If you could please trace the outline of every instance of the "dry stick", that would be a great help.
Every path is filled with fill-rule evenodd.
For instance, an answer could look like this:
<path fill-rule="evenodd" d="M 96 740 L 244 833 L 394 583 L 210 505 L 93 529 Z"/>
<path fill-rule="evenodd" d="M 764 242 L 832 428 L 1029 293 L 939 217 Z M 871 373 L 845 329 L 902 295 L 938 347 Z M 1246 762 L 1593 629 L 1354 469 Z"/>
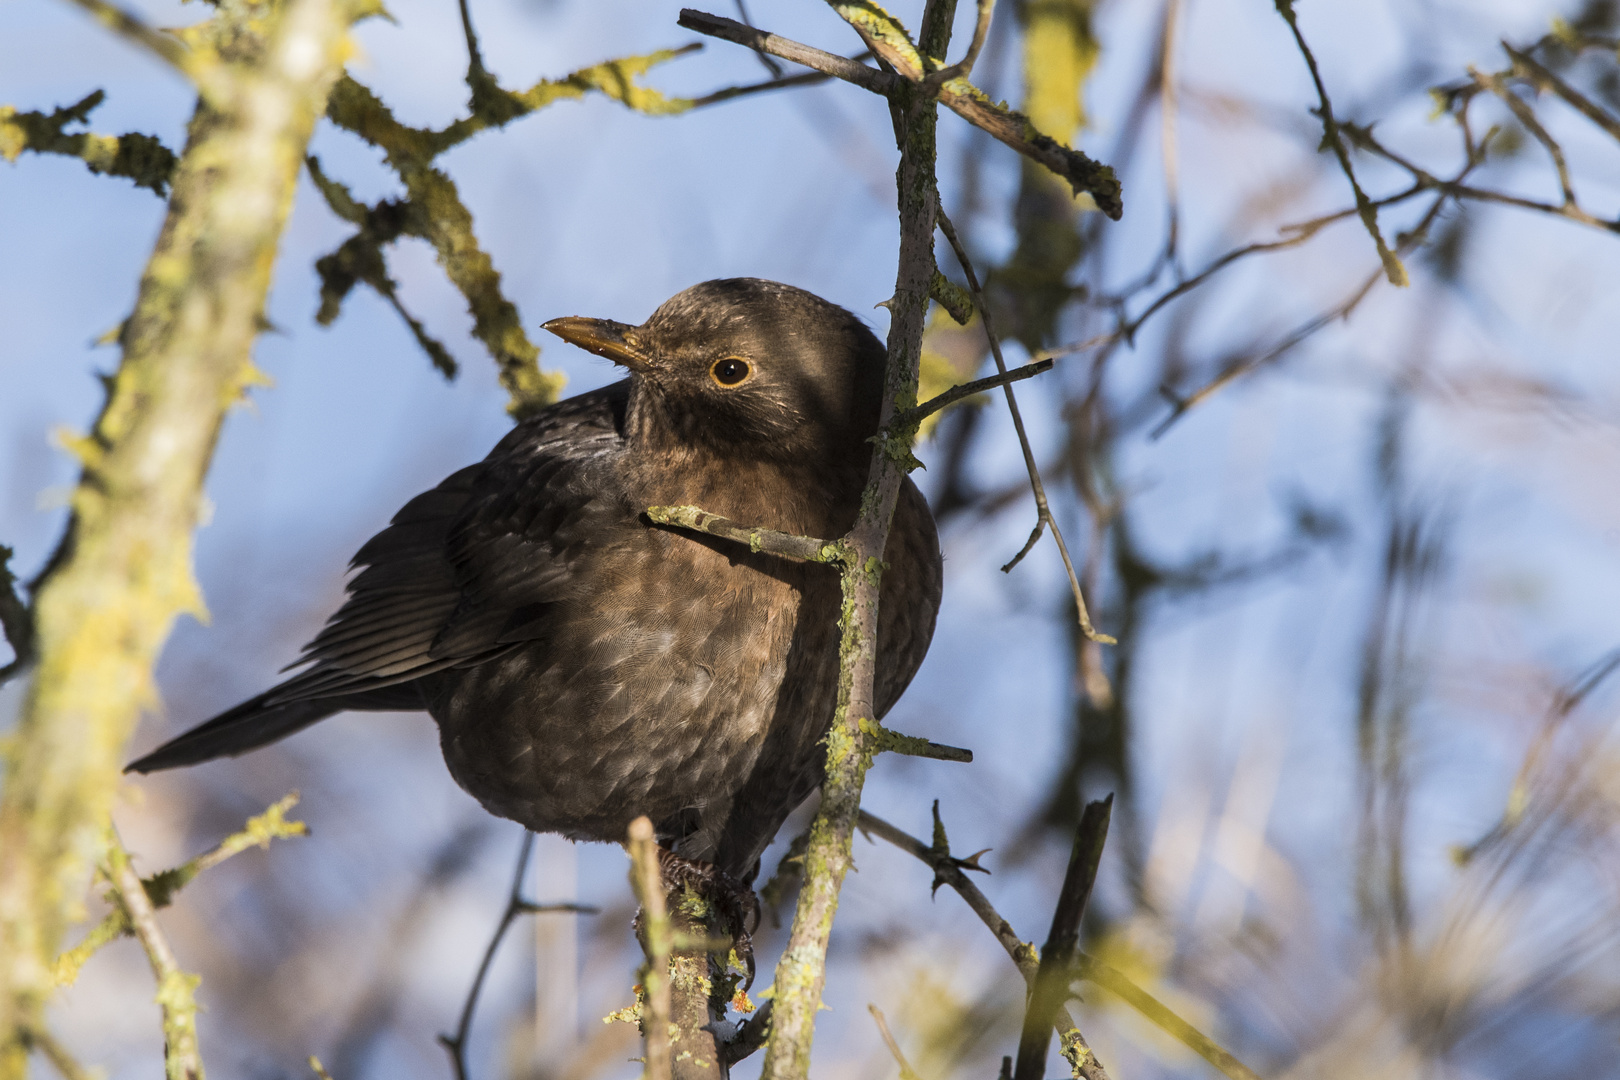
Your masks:
<path fill-rule="evenodd" d="M 948 885 L 956 891 L 992 933 L 1014 963 L 1029 986 L 1033 987 L 1038 969 L 1038 959 L 1035 949 L 1023 940 L 963 871 L 972 861 L 956 859 L 946 850 L 932 848 L 887 822 L 863 810 L 860 815 L 859 826 L 864 833 L 878 836 L 928 865 L 935 872 L 935 883 Z M 1109 1074 L 1091 1051 L 1065 1008 L 1060 1006 L 1054 1014 L 1054 1028 L 1065 1042 L 1073 1044 L 1078 1053 L 1076 1066 L 1084 1080 L 1109 1080 Z"/>
<path fill-rule="evenodd" d="M 1113 798 L 1111 793 L 1106 799 L 1087 803 L 1078 827 L 1064 881 L 1055 908 L 1048 939 L 1043 949 L 1028 1001 L 1018 1050 L 1015 1080 L 1042 1080 L 1055 1012 L 1069 995 L 1068 987 L 1079 941 L 1080 925 L 1096 879 L 1107 834 Z"/>
<path fill-rule="evenodd" d="M 898 76 L 869 67 L 863 63 L 782 37 L 727 18 L 689 9 L 682 9 L 677 22 L 681 27 L 742 45 L 753 50 L 782 58 L 882 95 L 890 94 L 900 83 Z"/>
<path fill-rule="evenodd" d="M 1325 139 L 1333 151 L 1352 189 L 1359 216 L 1374 242 L 1386 275 L 1391 284 L 1400 287 L 1408 284 L 1407 274 L 1399 258 L 1387 245 L 1378 226 L 1376 210 L 1357 180 L 1340 132 L 1340 126 L 1333 113 L 1331 102 L 1316 61 L 1298 26 L 1292 0 L 1274 0 L 1277 11 L 1287 23 L 1308 68 L 1319 99 L 1319 116 L 1323 126 Z"/>
<path fill-rule="evenodd" d="M 117 897 L 146 955 L 158 985 L 157 999 L 161 1007 L 165 1049 L 165 1069 L 168 1080 L 202 1080 L 204 1073 L 197 1037 L 195 989 L 200 979 L 182 971 L 172 949 L 157 923 L 155 911 L 140 878 L 116 836 L 111 836 L 108 845 L 108 875 Z"/>
<path fill-rule="evenodd" d="M 898 427 L 919 421 L 960 400 L 991 389 L 1027 379 L 1050 370 L 1054 362 L 1049 358 L 1043 358 L 1023 366 L 953 387 L 911 409 L 898 413 L 895 422 Z"/>
<path fill-rule="evenodd" d="M 641 926 L 646 963 L 643 970 L 641 1024 L 645 1039 L 645 1080 L 670 1080 L 672 1072 L 671 1049 L 671 992 L 669 972 L 669 959 L 673 943 L 664 887 L 657 857 L 653 826 L 649 818 L 641 815 L 629 825 L 627 846 L 632 862 L 630 881 L 641 909 Z"/>
<path fill-rule="evenodd" d="M 172 179 L 172 199 L 120 339 L 124 351 L 105 406 L 90 435 L 67 442 L 82 467 L 65 542 L 33 597 L 38 658 L 16 725 L 9 735 L 0 787 L 0 1002 L 0 1077 L 18 1076 L 24 1065 L 21 1037 L 35 1028 L 54 987 L 53 964 L 63 930 L 85 887 L 88 853 L 98 850 L 123 763 L 123 748 L 138 717 L 153 700 L 152 666 L 178 614 L 203 610 L 190 562 L 203 484 L 224 416 L 258 376 L 249 353 L 260 326 L 278 244 L 314 123 L 345 57 L 352 9 L 341 0 L 288 0 L 267 27 L 244 5 L 224 5 L 216 17 L 228 58 L 208 65 L 207 86 L 189 126 L 188 144 Z"/>
<path fill-rule="evenodd" d="M 883 1013 L 875 1004 L 869 1003 L 868 1008 L 876 1023 L 883 1040 L 899 1067 L 900 1080 L 921 1080 L 911 1065 L 891 1033 Z"/>
<path fill-rule="evenodd" d="M 1117 220 L 1122 212 L 1120 186 L 1112 170 L 1035 129 L 1026 117 L 995 103 L 962 77 L 938 86 L 937 99 L 969 123 L 1066 180 L 1076 195 L 1088 194 L 1108 217 Z M 691 9 L 682 9 L 679 26 L 787 59 L 888 97 L 907 83 L 921 83 L 925 78 L 916 48 L 901 43 L 904 35 L 897 31 L 885 38 L 866 37 L 877 58 L 900 74 L 878 70 L 825 51 L 721 17 Z M 882 19 L 881 10 L 862 5 L 851 5 L 851 14 L 877 21 Z"/>
<path fill-rule="evenodd" d="M 525 829 L 516 867 L 509 892 L 507 905 L 487 946 L 463 1006 L 455 1035 L 439 1034 L 438 1041 L 449 1052 L 456 1080 L 468 1080 L 469 1072 L 466 1059 L 466 1048 L 478 999 L 500 944 L 511 925 L 520 915 L 553 912 L 567 912 L 581 914 L 596 914 L 599 908 L 572 903 L 538 904 L 523 899 L 522 890 L 535 834 Z"/>
<path fill-rule="evenodd" d="M 1089 640 L 1105 644 L 1116 644 L 1116 639 L 1095 630 L 1091 622 L 1078 577 L 1061 531 L 1051 512 L 1033 453 L 1011 385 L 1004 385 L 1003 389 L 1024 459 L 1038 513 L 1036 525 L 1025 545 L 1002 570 L 1007 573 L 1024 558 L 1039 539 L 1044 528 L 1050 527 L 1068 576 L 1077 607 L 1078 621 L 1083 635 Z M 938 224 L 946 236 L 968 280 L 973 297 L 981 316 L 993 359 L 1001 376 L 1009 375 L 993 326 L 992 317 L 971 262 L 949 218 L 941 208 L 937 214 Z"/>

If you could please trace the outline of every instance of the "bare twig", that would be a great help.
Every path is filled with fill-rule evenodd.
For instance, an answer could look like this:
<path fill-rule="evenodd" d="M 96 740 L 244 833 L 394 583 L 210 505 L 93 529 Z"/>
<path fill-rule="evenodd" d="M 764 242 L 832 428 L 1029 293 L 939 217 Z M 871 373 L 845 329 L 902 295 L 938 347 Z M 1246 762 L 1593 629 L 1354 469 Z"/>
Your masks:
<path fill-rule="evenodd" d="M 1549 89 L 1589 119 L 1612 138 L 1620 141 L 1620 120 L 1571 86 L 1556 74 L 1539 63 L 1529 53 L 1517 50 L 1504 41 L 1502 46 L 1512 60 L 1516 70 L 1520 75 L 1539 89 Z"/>
<path fill-rule="evenodd" d="M 1032 945 L 1023 941 L 966 874 L 966 870 L 979 868 L 974 859 L 957 859 L 951 855 L 947 843 L 938 842 L 932 847 L 863 809 L 858 824 L 864 833 L 878 836 L 928 865 L 935 874 L 934 888 L 947 884 L 956 891 L 992 933 L 1011 959 L 1029 986 L 1033 987 L 1039 967 L 1038 954 Z M 1108 1080 L 1109 1075 L 1080 1034 L 1067 1010 L 1060 1005 L 1054 1015 L 1054 1028 L 1062 1041 L 1064 1055 L 1085 1080 Z M 936 802 L 934 809 L 937 841 L 944 839 Z"/>
<path fill-rule="evenodd" d="M 557 912 L 596 914 L 598 908 L 572 903 L 538 904 L 524 899 L 522 892 L 535 834 L 525 829 L 505 909 L 486 948 L 462 1008 L 455 1035 L 440 1034 L 437 1039 L 450 1055 L 453 1070 L 457 1080 L 468 1080 L 469 1074 L 466 1056 L 468 1041 L 478 999 L 501 942 L 513 922 L 521 915 Z"/>
<path fill-rule="evenodd" d="M 756 49 L 756 56 L 775 81 L 783 78 L 783 70 L 773 57 L 762 51 Z M 749 26 L 754 25 L 748 13 L 745 0 L 735 0 L 735 5 L 742 23 Z"/>
<path fill-rule="evenodd" d="M 1341 133 L 1341 126 L 1334 116 L 1331 102 L 1315 58 L 1298 26 L 1292 0 L 1274 0 L 1276 9 L 1288 25 L 1308 68 L 1319 99 L 1318 114 L 1323 126 L 1324 140 L 1333 151 L 1352 189 L 1359 217 L 1374 242 L 1386 276 L 1391 284 L 1400 287 L 1408 285 L 1408 275 L 1398 256 L 1386 243 L 1379 228 L 1376 209 L 1357 179 Z"/>
<path fill-rule="evenodd" d="M 987 39 L 996 0 L 977 0 L 977 17 L 974 31 L 968 51 L 961 61 L 927 75 L 923 81 L 925 88 L 934 91 L 947 82 L 960 78 L 965 79 L 971 74 Z"/>
<path fill-rule="evenodd" d="M 845 555 L 842 543 L 785 533 L 765 528 L 744 526 L 694 506 L 652 506 L 643 511 L 654 523 L 710 534 L 745 544 L 753 551 L 769 553 L 801 562 L 824 563 L 843 562 Z"/>
<path fill-rule="evenodd" d="M 1002 385 L 1024 459 L 1038 513 L 1036 525 L 1025 545 L 1002 570 L 1007 573 L 1020 562 L 1034 546 L 1045 528 L 1050 528 L 1068 576 L 1076 604 L 1079 627 L 1086 639 L 1105 644 L 1116 644 L 1114 637 L 1098 632 L 1092 625 L 1076 571 L 1060 529 L 1050 509 L 1034 456 L 1011 385 Z M 1008 372 L 993 325 L 991 313 L 968 255 L 947 215 L 941 207 L 937 215 L 938 224 L 946 236 L 968 280 L 971 291 L 983 322 L 991 353 L 1000 375 L 1005 377 Z"/>
<path fill-rule="evenodd" d="M 900 1080 L 922 1080 L 909 1062 L 890 1031 L 883 1013 L 875 1004 L 869 1002 L 868 1009 L 875 1021 L 884 1042 L 899 1067 Z"/>
<path fill-rule="evenodd" d="M 1026 1010 L 1016 1063 L 1015 1080 L 1042 1080 L 1055 1011 L 1069 995 L 1068 982 L 1078 948 L 1080 924 L 1094 886 L 1107 834 L 1113 798 L 1111 794 L 1106 799 L 1087 804 L 1077 830 L 1066 875 L 1058 897 L 1047 942 L 1042 951 Z"/>
<path fill-rule="evenodd" d="M 901 30 L 880 33 L 872 28 L 887 22 L 881 9 L 869 4 L 833 2 L 835 7 L 855 25 L 877 58 L 897 71 L 898 76 L 722 17 L 683 8 L 678 25 L 793 61 L 891 98 L 904 86 L 921 82 L 926 76 L 920 54 Z M 1027 117 L 997 104 L 963 78 L 955 78 L 938 87 L 938 100 L 965 120 L 1067 181 L 1076 195 L 1087 195 L 1108 217 L 1118 220 L 1123 210 L 1120 185 L 1112 170 L 1034 128 Z"/>
<path fill-rule="evenodd" d="M 169 1080 L 202 1080 L 204 1072 L 197 1039 L 195 990 L 200 978 L 182 971 L 173 951 L 157 923 L 155 911 L 140 878 L 131 865 L 129 857 L 115 836 L 108 836 L 107 871 L 117 899 L 145 952 L 158 985 L 157 998 L 162 1011 L 166 1072 Z"/>
<path fill-rule="evenodd" d="M 755 51 L 779 57 L 886 96 L 898 85 L 899 80 L 892 74 L 873 68 L 854 60 L 763 31 L 737 21 L 691 9 L 681 9 L 677 22 L 681 27 L 742 45 Z"/>
<path fill-rule="evenodd" d="M 898 427 L 917 422 L 961 400 L 991 389 L 1027 379 L 1050 370 L 1053 365 L 1052 359 L 1042 359 L 1026 365 L 953 387 L 911 409 L 896 414 L 895 422 Z"/>
<path fill-rule="evenodd" d="M 653 826 L 648 817 L 640 816 L 629 827 L 627 848 L 632 862 L 630 880 L 641 910 L 641 933 L 646 962 L 642 970 L 642 995 L 641 1026 L 645 1039 L 645 1080 L 671 1080 L 671 997 L 669 961 L 673 943 L 664 887 L 657 857 Z"/>

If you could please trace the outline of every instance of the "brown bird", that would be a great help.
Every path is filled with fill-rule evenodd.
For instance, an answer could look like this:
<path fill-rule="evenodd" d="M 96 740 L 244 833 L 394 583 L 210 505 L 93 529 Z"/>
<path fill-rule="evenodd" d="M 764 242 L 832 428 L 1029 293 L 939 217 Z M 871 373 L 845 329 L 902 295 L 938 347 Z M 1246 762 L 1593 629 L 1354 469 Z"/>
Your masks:
<path fill-rule="evenodd" d="M 546 329 L 629 370 L 628 379 L 553 405 L 515 427 L 486 458 L 410 501 L 354 558 L 347 599 L 294 664 L 301 672 L 160 747 L 128 767 L 144 773 L 247 752 L 343 710 L 427 710 L 438 722 L 445 761 L 457 782 L 494 814 L 575 839 L 621 841 L 634 817 L 648 814 L 670 853 L 748 882 L 782 821 L 818 786 L 836 698 L 840 588 L 834 569 L 749 551 L 745 545 L 653 525 L 642 512 L 652 505 L 696 505 L 738 522 L 823 538 L 843 536 L 855 521 L 879 414 L 886 350 L 856 316 L 803 290 L 761 279 L 728 279 L 697 284 L 666 302 L 640 327 L 587 317 L 552 320 Z M 898 700 L 929 647 L 941 594 L 941 553 L 928 504 L 908 479 L 895 514 L 881 596 L 876 701 L 880 716 Z"/>

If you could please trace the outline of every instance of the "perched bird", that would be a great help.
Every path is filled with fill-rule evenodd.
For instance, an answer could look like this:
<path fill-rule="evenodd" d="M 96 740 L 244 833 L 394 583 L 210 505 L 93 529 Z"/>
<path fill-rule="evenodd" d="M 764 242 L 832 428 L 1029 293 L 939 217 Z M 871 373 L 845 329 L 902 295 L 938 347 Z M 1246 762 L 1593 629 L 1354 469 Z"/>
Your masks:
<path fill-rule="evenodd" d="M 516 426 L 486 458 L 413 499 L 355 555 L 347 600 L 303 651 L 298 674 L 154 750 L 127 768 L 144 773 L 247 752 L 343 710 L 427 710 L 438 723 L 444 757 L 454 779 L 494 814 L 575 839 L 622 841 L 631 820 L 645 813 L 671 855 L 747 883 L 782 821 L 818 786 L 836 698 L 840 586 L 834 569 L 750 551 L 744 544 L 653 525 L 642 512 L 652 505 L 696 505 L 737 522 L 823 538 L 841 537 L 854 523 L 878 423 L 886 350 L 851 313 L 800 289 L 760 279 L 728 279 L 698 284 L 667 301 L 640 327 L 587 317 L 554 319 L 546 329 L 629 370 L 627 379 L 551 406 Z M 882 585 L 876 701 L 880 715 L 893 705 L 918 669 L 930 641 L 942 592 L 941 554 L 929 506 L 908 479 L 899 497 Z"/>

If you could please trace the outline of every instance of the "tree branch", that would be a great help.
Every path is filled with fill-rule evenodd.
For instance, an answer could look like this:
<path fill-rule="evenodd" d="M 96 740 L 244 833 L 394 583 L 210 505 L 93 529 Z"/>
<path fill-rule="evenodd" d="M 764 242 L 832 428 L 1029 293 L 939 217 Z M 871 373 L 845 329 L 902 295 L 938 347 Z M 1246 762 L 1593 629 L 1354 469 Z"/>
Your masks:
<path fill-rule="evenodd" d="M 158 984 L 157 1000 L 162 1009 L 166 1072 L 169 1080 L 203 1080 L 203 1070 L 196 1030 L 197 1007 L 194 994 L 200 978 L 182 971 L 172 949 L 157 923 L 155 912 L 142 880 L 134 870 L 120 842 L 115 836 L 109 838 L 107 854 L 109 879 L 134 934 L 141 943 Z"/>
<path fill-rule="evenodd" d="M 97 849 L 118 786 L 124 745 L 138 717 L 154 701 L 153 663 L 177 615 L 203 611 L 191 570 L 192 532 L 199 518 L 201 487 L 225 412 L 259 376 L 249 352 L 260 326 L 274 258 L 310 134 L 347 51 L 347 31 L 353 12 L 343 0 L 289 0 L 274 19 L 247 5 L 223 5 L 214 32 L 222 41 L 192 122 L 187 146 L 172 179 L 173 199 L 121 338 L 124 355 L 93 433 L 68 445 L 83 467 L 62 552 L 33 596 L 38 663 L 7 751 L 0 793 L 0 957 L 0 1074 L 16 1075 L 26 1032 L 36 1029 L 54 983 L 53 966 L 64 927 L 84 888 L 88 853 Z"/>
<path fill-rule="evenodd" d="M 892 99 L 905 86 L 920 84 L 926 77 L 920 55 L 899 28 L 875 3 L 834 3 L 834 7 L 858 28 L 876 57 L 896 70 L 897 76 L 722 17 L 683 8 L 678 25 L 796 62 Z M 1076 195 L 1087 195 L 1111 220 L 1122 215 L 1121 187 L 1112 169 L 1036 130 L 1027 117 L 994 102 L 964 78 L 954 78 L 936 87 L 938 100 L 962 118 L 1067 181 Z M 933 86 L 924 86 L 923 93 L 935 92 Z"/>
<path fill-rule="evenodd" d="M 642 969 L 641 1026 L 645 1040 L 645 1080 L 670 1080 L 672 1074 L 671 1053 L 671 992 L 669 970 L 672 935 L 664 887 L 657 857 L 653 826 L 649 818 L 641 816 L 630 824 L 627 847 L 632 861 L 630 881 L 641 910 L 639 923 L 646 961 Z"/>
<path fill-rule="evenodd" d="M 1080 925 L 1094 885 L 1107 835 L 1113 798 L 1111 794 L 1104 800 L 1087 804 L 1077 830 L 1066 875 L 1056 904 L 1048 939 L 1042 951 L 1026 1010 L 1017 1057 L 1015 1080 L 1042 1080 L 1054 1015 L 1069 994 L 1068 983 L 1078 948 Z"/>
<path fill-rule="evenodd" d="M 966 870 L 982 870 L 976 863 L 977 855 L 970 859 L 959 859 L 951 856 L 935 802 L 934 808 L 936 844 L 931 847 L 863 809 L 859 818 L 859 828 L 865 833 L 878 836 L 928 865 L 935 873 L 934 889 L 946 884 L 956 891 L 992 933 L 1012 960 L 1029 987 L 1033 988 L 1039 968 L 1039 958 L 1034 946 L 1023 941 L 966 874 Z M 1109 1075 L 1079 1032 L 1067 1010 L 1060 1005 L 1054 1014 L 1054 1028 L 1059 1035 L 1064 1055 L 1084 1080 L 1109 1080 Z"/>

